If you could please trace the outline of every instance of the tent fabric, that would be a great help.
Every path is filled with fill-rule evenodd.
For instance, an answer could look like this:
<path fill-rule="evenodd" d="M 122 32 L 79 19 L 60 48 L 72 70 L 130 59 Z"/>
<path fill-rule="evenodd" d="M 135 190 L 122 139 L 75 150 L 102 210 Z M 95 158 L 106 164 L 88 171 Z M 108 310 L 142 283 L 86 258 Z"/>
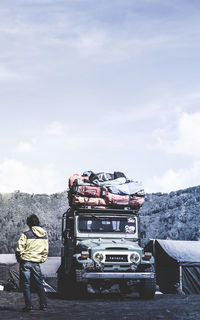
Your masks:
<path fill-rule="evenodd" d="M 169 240 L 152 239 L 145 247 L 145 251 L 150 250 L 155 257 L 156 273 L 157 282 L 160 288 L 160 291 L 164 293 L 174 293 L 195 294 L 200 294 L 200 241 L 191 241 Z"/>
<path fill-rule="evenodd" d="M 162 240 L 156 239 L 156 240 L 167 254 L 178 262 L 182 265 L 200 265 L 200 241 L 196 241 L 168 240 Z"/>
<path fill-rule="evenodd" d="M 200 267 L 194 266 L 190 266 L 192 267 L 183 267 L 182 272 L 182 279 L 183 289 L 184 293 L 188 294 L 192 293 L 196 294 L 200 294 Z"/>

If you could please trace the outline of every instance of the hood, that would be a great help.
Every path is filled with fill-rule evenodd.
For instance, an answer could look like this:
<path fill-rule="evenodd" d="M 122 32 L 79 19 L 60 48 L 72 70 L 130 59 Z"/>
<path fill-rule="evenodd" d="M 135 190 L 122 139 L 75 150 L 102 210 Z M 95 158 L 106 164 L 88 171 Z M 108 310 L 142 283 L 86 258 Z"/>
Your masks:
<path fill-rule="evenodd" d="M 86 239 L 88 240 L 83 240 L 79 242 L 79 246 L 80 246 L 84 248 L 90 248 L 96 250 L 106 250 L 104 249 L 110 250 L 114 250 L 119 249 L 123 250 L 123 248 L 125 249 L 132 250 L 138 248 L 136 249 L 141 249 L 137 242 L 130 241 L 126 240 L 116 239 L 115 240 L 109 239 L 99 239 L 101 240 L 95 239 Z"/>
<path fill-rule="evenodd" d="M 31 228 L 33 233 L 38 237 L 44 237 L 46 234 L 46 232 L 42 227 L 38 226 L 34 226 Z"/>

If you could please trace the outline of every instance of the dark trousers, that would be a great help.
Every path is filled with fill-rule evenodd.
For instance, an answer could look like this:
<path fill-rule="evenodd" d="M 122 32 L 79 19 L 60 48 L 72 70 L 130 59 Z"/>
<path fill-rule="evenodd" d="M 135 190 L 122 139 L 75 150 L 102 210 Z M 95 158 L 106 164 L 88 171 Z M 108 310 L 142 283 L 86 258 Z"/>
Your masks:
<path fill-rule="evenodd" d="M 25 303 L 26 307 L 30 308 L 32 307 L 31 292 L 31 283 L 33 280 L 33 284 L 36 288 L 40 301 L 40 306 L 47 306 L 47 301 L 43 283 L 43 278 L 40 267 L 39 263 L 28 261 L 22 261 L 24 262 L 20 262 L 20 272 L 21 284 L 24 296 Z"/>

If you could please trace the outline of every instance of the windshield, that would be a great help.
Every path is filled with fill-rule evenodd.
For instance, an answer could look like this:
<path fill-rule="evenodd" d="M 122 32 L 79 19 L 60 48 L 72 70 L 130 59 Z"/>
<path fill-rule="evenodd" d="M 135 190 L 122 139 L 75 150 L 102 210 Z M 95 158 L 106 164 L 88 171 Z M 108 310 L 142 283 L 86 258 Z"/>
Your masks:
<path fill-rule="evenodd" d="M 108 233 L 115 232 L 132 234 L 136 233 L 136 221 L 135 217 L 111 217 L 83 216 L 79 216 L 78 221 L 78 228 L 80 232 L 90 232 L 103 233 L 107 232 Z"/>

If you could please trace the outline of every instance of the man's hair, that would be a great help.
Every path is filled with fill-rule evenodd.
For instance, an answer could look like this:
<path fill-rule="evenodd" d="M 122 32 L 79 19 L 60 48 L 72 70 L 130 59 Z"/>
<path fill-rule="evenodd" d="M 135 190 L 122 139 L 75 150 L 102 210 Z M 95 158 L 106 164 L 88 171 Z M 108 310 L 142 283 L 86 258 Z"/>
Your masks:
<path fill-rule="evenodd" d="M 38 217 L 34 214 L 33 214 L 29 216 L 26 221 L 27 225 L 31 228 L 33 226 L 39 226 L 40 223 Z"/>

